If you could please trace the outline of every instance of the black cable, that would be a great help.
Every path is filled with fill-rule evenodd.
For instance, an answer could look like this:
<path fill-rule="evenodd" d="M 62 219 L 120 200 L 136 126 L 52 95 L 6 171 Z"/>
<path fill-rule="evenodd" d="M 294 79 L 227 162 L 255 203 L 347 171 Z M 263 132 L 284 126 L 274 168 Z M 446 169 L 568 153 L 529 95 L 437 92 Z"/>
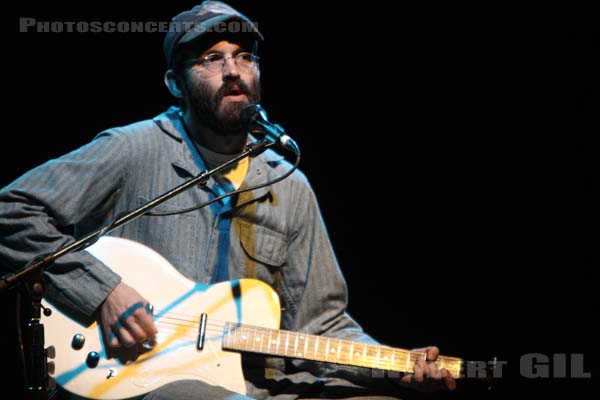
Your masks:
<path fill-rule="evenodd" d="M 166 216 L 186 213 L 189 212 L 194 211 L 209 205 L 226 197 L 245 192 L 261 188 L 267 186 L 272 185 L 286 178 L 294 172 L 298 167 L 300 161 L 301 155 L 299 149 L 296 154 L 296 158 L 295 162 L 290 170 L 283 175 L 265 183 L 242 189 L 235 190 L 231 192 L 223 194 L 208 201 L 199 205 L 189 208 L 181 210 L 160 212 L 149 212 L 143 215 L 150 216 Z"/>
<path fill-rule="evenodd" d="M 29 383 L 28 378 L 27 369 L 24 350 L 22 334 L 21 325 L 21 294 L 18 289 L 16 292 L 15 317 L 16 323 L 16 330 L 18 345 L 18 349 L 21 366 L 22 377 L 25 388 L 29 387 Z"/>

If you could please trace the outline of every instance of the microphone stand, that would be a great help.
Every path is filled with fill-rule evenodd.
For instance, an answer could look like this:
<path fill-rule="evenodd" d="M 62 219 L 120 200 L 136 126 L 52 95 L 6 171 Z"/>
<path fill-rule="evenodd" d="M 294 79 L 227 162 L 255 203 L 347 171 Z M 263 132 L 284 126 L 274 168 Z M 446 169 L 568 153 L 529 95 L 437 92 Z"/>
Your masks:
<path fill-rule="evenodd" d="M 0 278 L 0 293 L 10 290 L 18 284 L 24 282 L 31 300 L 31 318 L 28 324 L 28 328 L 30 332 L 31 344 L 30 358 L 27 363 L 28 367 L 27 397 L 31 399 L 40 399 L 47 400 L 48 391 L 53 389 L 54 381 L 48 377 L 48 373 L 53 373 L 54 367 L 53 362 L 47 362 L 48 358 L 54 358 L 54 346 L 44 349 L 44 328 L 40 321 L 42 307 L 46 316 L 51 315 L 51 310 L 42 306 L 41 301 L 45 293 L 45 286 L 43 280 L 43 271 L 54 263 L 57 259 L 73 252 L 82 250 L 92 245 L 102 236 L 143 215 L 148 211 L 192 187 L 205 183 L 210 176 L 220 172 L 238 161 L 248 156 L 255 157 L 275 144 L 271 141 L 263 140 L 248 145 L 245 151 L 221 165 L 206 171 L 133 210 L 118 217 L 112 222 L 73 242 L 47 255 L 38 257 L 33 260 L 20 270 L 14 273 L 6 274 Z"/>

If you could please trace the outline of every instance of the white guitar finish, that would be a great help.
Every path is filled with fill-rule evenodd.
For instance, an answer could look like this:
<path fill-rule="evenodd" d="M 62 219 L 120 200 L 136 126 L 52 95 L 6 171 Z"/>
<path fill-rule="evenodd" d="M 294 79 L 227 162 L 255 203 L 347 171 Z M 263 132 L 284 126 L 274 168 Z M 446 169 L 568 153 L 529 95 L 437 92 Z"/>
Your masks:
<path fill-rule="evenodd" d="M 99 325 L 95 322 L 85 327 L 64 314 L 46 301 L 43 306 L 52 308 L 52 315 L 41 320 L 45 327 L 45 342 L 56 347 L 55 372 L 53 376 L 61 387 L 79 396 L 96 399 L 120 399 L 140 396 L 170 382 L 183 379 L 195 379 L 225 387 L 235 392 L 245 394 L 246 390 L 241 365 L 240 353 L 222 350 L 223 330 L 223 321 L 237 322 L 275 329 L 279 327 L 280 317 L 279 300 L 269 286 L 257 280 L 245 279 L 212 285 L 199 285 L 189 280 L 177 272 L 166 259 L 153 250 L 139 243 L 119 238 L 103 237 L 87 250 L 121 276 L 124 282 L 133 287 L 154 306 L 155 323 L 158 329 L 157 344 L 153 349 L 130 361 L 123 363 L 117 358 L 107 356 L 106 348 Z M 202 351 L 196 348 L 200 313 L 208 314 L 206 337 Z M 72 347 L 72 338 L 79 333 L 85 337 L 85 343 L 79 351 Z M 90 352 L 97 352 L 100 356 L 98 364 L 93 368 L 88 367 L 86 360 Z"/>
<path fill-rule="evenodd" d="M 152 350 L 139 354 L 124 350 L 107 353 L 101 330 L 96 322 L 85 327 L 45 302 L 44 306 L 53 308 L 52 316 L 41 319 L 46 331 L 45 342 L 56 347 L 55 373 L 54 377 L 60 386 L 81 397 L 96 399 L 123 399 L 141 396 L 167 383 L 184 379 L 193 379 L 224 387 L 232 391 L 246 394 L 239 351 L 401 372 L 412 371 L 417 360 L 426 356 L 424 352 L 363 343 L 278 329 L 280 321 L 280 308 L 278 296 L 269 286 L 258 280 L 244 279 L 211 285 L 199 285 L 182 276 L 161 256 L 153 250 L 136 242 L 118 238 L 104 237 L 87 250 L 118 273 L 126 283 L 138 290 L 155 307 L 154 320 L 158 329 L 157 344 Z M 464 365 L 463 359 L 440 355 L 435 362 L 441 368 L 448 370 L 454 378 L 460 378 Z M 197 349 L 201 313 L 207 315 L 206 333 L 202 350 Z M 83 335 L 85 342 L 81 350 L 73 345 L 73 338 L 78 334 Z M 97 365 L 90 365 L 88 358 L 91 352 L 98 352 Z"/>

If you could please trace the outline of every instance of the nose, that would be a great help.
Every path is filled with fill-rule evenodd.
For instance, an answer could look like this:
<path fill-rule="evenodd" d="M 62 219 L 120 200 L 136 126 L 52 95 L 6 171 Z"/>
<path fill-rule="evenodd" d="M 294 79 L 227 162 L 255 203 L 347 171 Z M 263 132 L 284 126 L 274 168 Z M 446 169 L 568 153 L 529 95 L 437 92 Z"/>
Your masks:
<path fill-rule="evenodd" d="M 234 78 L 236 79 L 240 77 L 240 72 L 238 67 L 235 61 L 235 57 L 228 55 L 223 60 L 223 74 L 224 78 Z"/>

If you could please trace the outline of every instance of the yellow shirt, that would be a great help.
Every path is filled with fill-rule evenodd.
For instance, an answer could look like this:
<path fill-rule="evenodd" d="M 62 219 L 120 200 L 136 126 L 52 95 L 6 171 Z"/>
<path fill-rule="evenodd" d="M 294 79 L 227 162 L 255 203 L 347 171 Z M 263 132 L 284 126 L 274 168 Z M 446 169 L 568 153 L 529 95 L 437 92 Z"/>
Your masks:
<path fill-rule="evenodd" d="M 220 178 L 226 178 L 236 191 L 241 185 L 249 169 L 250 161 L 249 157 L 245 157 L 228 169 L 221 173 L 219 177 L 215 177 L 218 182 Z M 223 154 L 217 153 L 196 143 L 199 152 L 205 162 L 207 167 L 211 169 L 228 161 L 238 155 Z"/>

